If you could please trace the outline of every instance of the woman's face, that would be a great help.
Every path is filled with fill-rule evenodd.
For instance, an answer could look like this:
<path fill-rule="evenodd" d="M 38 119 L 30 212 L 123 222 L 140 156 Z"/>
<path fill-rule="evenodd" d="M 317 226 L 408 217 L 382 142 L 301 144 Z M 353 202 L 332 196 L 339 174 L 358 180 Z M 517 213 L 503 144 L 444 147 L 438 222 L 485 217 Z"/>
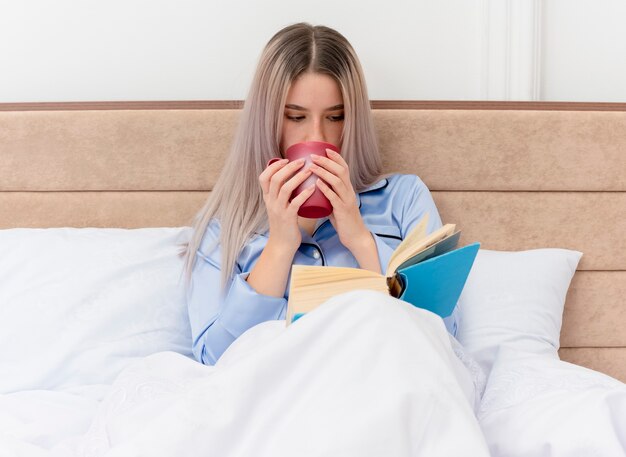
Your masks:
<path fill-rule="evenodd" d="M 293 81 L 287 95 L 286 104 L 284 108 L 284 115 L 280 146 L 282 152 L 295 143 L 307 141 L 324 141 L 335 145 L 341 148 L 341 138 L 344 122 L 343 100 L 339 86 L 335 80 L 329 76 L 321 74 L 306 72 Z"/>

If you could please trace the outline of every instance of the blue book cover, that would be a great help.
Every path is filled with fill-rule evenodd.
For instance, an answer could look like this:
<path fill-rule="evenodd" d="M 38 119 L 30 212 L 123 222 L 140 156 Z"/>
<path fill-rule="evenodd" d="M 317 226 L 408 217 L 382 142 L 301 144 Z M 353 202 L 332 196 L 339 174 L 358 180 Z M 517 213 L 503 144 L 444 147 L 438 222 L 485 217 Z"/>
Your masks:
<path fill-rule="evenodd" d="M 444 318 L 449 316 L 453 311 L 467 279 L 480 246 L 478 242 L 457 249 L 461 231 L 455 231 L 455 224 L 446 224 L 428 235 L 427 231 L 428 217 L 426 214 L 397 247 L 389 260 L 385 275 L 358 268 L 345 267 L 293 265 L 286 319 L 287 325 L 296 320 L 334 296 L 344 292 L 359 289 L 369 289 L 386 293 L 419 307 L 435 313 Z"/>
<path fill-rule="evenodd" d="M 480 246 L 478 242 L 462 247 L 397 270 L 396 274 L 400 284 L 399 298 L 412 304 L 417 307 L 426 309 L 437 314 L 443 318 L 448 317 L 454 309 L 464 286 Z"/>

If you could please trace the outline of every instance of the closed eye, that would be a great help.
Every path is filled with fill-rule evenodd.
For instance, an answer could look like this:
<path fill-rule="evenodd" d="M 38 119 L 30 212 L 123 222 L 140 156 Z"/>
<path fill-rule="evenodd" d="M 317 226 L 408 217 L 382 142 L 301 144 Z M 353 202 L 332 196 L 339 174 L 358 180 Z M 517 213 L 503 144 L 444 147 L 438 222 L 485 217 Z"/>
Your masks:
<path fill-rule="evenodd" d="M 339 122 L 344 120 L 344 116 L 343 114 L 341 115 L 329 116 L 328 119 L 332 122 Z M 298 122 L 302 121 L 305 117 L 306 116 L 292 116 L 286 115 L 287 119 L 292 120 L 290 121 Z"/>

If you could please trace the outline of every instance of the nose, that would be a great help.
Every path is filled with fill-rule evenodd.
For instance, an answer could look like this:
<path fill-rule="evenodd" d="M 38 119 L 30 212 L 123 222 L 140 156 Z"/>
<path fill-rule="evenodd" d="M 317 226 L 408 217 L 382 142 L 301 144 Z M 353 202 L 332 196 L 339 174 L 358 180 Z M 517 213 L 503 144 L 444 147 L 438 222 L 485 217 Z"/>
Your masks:
<path fill-rule="evenodd" d="M 314 119 L 310 124 L 310 128 L 307 133 L 306 141 L 318 141 L 325 142 L 327 141 L 326 137 L 326 133 L 324 127 L 323 120 L 319 119 Z"/>

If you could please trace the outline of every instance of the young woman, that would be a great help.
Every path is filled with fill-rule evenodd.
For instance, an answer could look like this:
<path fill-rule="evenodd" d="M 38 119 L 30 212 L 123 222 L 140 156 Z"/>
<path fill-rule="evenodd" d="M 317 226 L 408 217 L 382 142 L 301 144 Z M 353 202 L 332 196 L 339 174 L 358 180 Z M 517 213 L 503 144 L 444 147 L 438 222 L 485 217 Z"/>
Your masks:
<path fill-rule="evenodd" d="M 395 247 L 425 214 L 429 213 L 429 232 L 441 226 L 439 214 L 427 187 L 416 175 L 383 175 L 363 72 L 353 48 L 343 36 L 330 28 L 299 23 L 285 28 L 274 35 L 264 49 L 242 112 L 239 128 L 223 171 L 204 207 L 196 217 L 193 234 L 186 251 L 186 269 L 189 282 L 188 305 L 193 337 L 193 352 L 201 363 L 212 365 L 242 333 L 260 322 L 285 318 L 291 265 L 295 264 L 357 267 L 383 273 Z M 317 185 L 331 202 L 334 211 L 327 219 L 304 219 L 297 215 L 298 208 L 312 194 L 313 186 L 289 202 L 290 195 L 311 173 L 318 177 Z M 265 168 L 271 158 L 281 156 L 290 145 L 305 141 L 323 141 L 339 146 L 340 154 L 329 152 L 329 157 L 317 159 L 311 168 L 305 170 L 301 162 L 278 161 Z M 456 313 L 447 319 L 446 326 L 453 335 L 456 330 Z"/>
<path fill-rule="evenodd" d="M 415 175 L 382 175 L 362 71 L 351 47 L 339 33 L 327 28 L 298 24 L 277 32 L 264 50 L 225 169 L 198 218 L 187 250 L 188 302 L 195 355 L 203 364 L 175 352 L 161 352 L 139 360 L 117 378 L 111 392 L 100 406 L 84 448 L 104 454 L 108 448 L 118 455 L 321 456 L 416 456 L 443 457 L 453 455 L 489 456 L 488 449 L 475 416 L 479 389 L 471 370 L 455 353 L 454 342 L 437 316 L 380 292 L 363 290 L 337 295 L 287 329 L 284 321 L 291 264 L 344 265 L 383 271 L 394 247 L 427 211 L 431 230 L 441 223 L 428 190 Z M 342 154 L 319 160 L 311 172 L 329 184 L 319 186 L 333 204 L 332 216 L 319 220 L 300 219 L 296 212 L 308 194 L 289 200 L 292 190 L 308 176 L 300 163 L 277 162 L 266 168 L 269 159 L 278 156 L 291 144 L 307 140 L 321 140 L 339 146 Z"/>

